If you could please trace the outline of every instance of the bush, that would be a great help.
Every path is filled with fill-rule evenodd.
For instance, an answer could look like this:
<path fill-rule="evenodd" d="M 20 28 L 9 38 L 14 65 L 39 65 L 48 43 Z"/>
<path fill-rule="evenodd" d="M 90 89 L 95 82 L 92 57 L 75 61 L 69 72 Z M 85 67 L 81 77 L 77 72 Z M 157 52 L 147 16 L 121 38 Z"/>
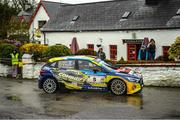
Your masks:
<path fill-rule="evenodd" d="M 13 40 L 18 40 L 22 42 L 26 42 L 24 41 L 29 42 L 29 35 L 27 34 L 20 34 L 18 35 L 10 35 L 8 38 L 8 39 Z"/>
<path fill-rule="evenodd" d="M 154 60 L 159 61 L 172 61 L 167 57 L 169 56 L 165 56 L 161 55 L 163 56 L 159 56 Z"/>
<path fill-rule="evenodd" d="M 18 47 L 22 45 L 23 44 L 19 41 L 17 40 L 13 40 L 5 39 L 4 40 L 0 40 L 0 44 L 12 44 Z"/>
<path fill-rule="evenodd" d="M 62 44 L 58 45 L 55 45 L 48 47 L 48 49 L 44 52 L 43 56 L 47 58 L 57 57 L 71 55 L 71 52 L 69 48 L 64 45 L 60 45 Z"/>
<path fill-rule="evenodd" d="M 170 49 L 168 50 L 169 58 L 169 59 L 173 59 L 177 58 L 180 59 L 180 37 L 179 35 L 176 39 L 175 43 L 171 45 Z"/>
<path fill-rule="evenodd" d="M 15 45 L 9 44 L 0 44 L 0 55 L 1 63 L 9 65 L 11 65 L 11 55 L 10 55 L 13 51 L 14 49 L 18 49 L 17 48 Z"/>
<path fill-rule="evenodd" d="M 48 47 L 44 45 L 40 44 L 30 43 L 26 44 L 24 44 L 24 45 L 20 47 L 20 51 L 23 53 L 33 54 L 33 58 L 35 61 L 39 61 L 43 58 L 43 54 L 46 50 Z"/>
<path fill-rule="evenodd" d="M 81 49 L 75 54 L 78 55 L 89 55 L 96 56 L 97 54 L 97 52 L 92 50 L 86 49 Z"/>

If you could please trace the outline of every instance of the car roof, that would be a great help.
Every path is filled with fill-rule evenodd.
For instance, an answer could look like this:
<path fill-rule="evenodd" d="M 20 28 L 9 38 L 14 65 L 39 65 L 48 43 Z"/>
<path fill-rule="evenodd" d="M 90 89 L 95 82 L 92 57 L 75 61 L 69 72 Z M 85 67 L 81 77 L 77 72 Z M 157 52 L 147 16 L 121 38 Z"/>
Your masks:
<path fill-rule="evenodd" d="M 93 56 L 89 56 L 79 55 L 77 56 L 66 56 L 60 57 L 56 57 L 49 59 L 48 63 L 49 62 L 53 62 L 61 60 L 90 60 L 91 61 L 95 59 L 97 57 Z"/>

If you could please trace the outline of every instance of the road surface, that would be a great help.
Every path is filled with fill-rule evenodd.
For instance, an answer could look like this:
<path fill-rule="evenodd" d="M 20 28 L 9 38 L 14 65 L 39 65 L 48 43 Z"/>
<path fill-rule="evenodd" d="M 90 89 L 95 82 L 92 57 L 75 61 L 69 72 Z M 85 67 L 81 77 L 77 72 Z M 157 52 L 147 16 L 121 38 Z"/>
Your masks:
<path fill-rule="evenodd" d="M 37 81 L 23 80 L 18 80 L 0 77 L 0 119 L 12 119 L 10 118 L 16 119 L 27 118 L 31 119 L 36 118 L 47 119 L 51 118 L 78 119 L 99 119 L 97 118 L 106 119 L 142 119 L 146 118 L 150 119 L 154 118 L 163 119 L 174 119 L 172 118 L 180 119 L 180 88 L 172 88 L 150 87 L 145 87 L 142 94 L 125 96 L 114 96 L 107 92 L 97 92 L 63 91 L 59 91 L 55 94 L 47 94 L 37 88 Z"/>

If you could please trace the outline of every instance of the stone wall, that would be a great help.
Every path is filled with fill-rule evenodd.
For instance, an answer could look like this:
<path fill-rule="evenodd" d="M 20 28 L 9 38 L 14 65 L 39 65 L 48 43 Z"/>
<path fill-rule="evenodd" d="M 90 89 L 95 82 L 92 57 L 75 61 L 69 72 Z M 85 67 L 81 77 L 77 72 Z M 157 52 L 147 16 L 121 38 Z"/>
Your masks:
<path fill-rule="evenodd" d="M 140 68 L 142 71 L 143 76 L 144 80 L 144 84 L 147 86 L 170 86 L 175 87 L 173 86 L 180 87 L 180 67 L 140 67 Z M 38 78 L 41 67 L 45 64 L 43 63 L 38 63 L 36 64 L 30 63 L 26 64 L 23 67 L 22 73 L 23 73 L 22 77 L 28 79 L 36 79 Z M 6 65 L 0 64 L 0 76 L 2 76 L 6 77 L 11 74 L 11 67 Z"/>
<path fill-rule="evenodd" d="M 0 63 L 0 76 L 7 77 L 9 75 L 11 75 L 11 66 L 5 65 Z"/>
<path fill-rule="evenodd" d="M 36 64 L 27 64 L 23 65 L 22 73 L 22 77 L 28 79 L 34 79 L 38 78 L 40 71 L 41 67 L 45 64 L 43 63 L 40 63 Z"/>
<path fill-rule="evenodd" d="M 140 69 L 142 69 L 142 72 L 144 80 L 144 84 L 148 86 L 150 85 L 155 86 L 173 86 L 180 87 L 180 67 L 147 67 L 145 68 L 145 67 Z"/>

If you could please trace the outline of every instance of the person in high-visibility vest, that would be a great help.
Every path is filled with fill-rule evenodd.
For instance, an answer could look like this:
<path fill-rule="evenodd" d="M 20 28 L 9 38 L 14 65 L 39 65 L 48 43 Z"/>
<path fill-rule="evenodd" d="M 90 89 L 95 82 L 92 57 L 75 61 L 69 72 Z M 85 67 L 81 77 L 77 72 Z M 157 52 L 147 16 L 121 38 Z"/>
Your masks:
<path fill-rule="evenodd" d="M 13 50 L 13 53 L 10 54 L 11 56 L 12 70 L 12 76 L 13 78 L 17 78 L 18 70 L 19 58 L 18 60 L 19 56 L 19 52 L 18 54 L 17 50 Z"/>

